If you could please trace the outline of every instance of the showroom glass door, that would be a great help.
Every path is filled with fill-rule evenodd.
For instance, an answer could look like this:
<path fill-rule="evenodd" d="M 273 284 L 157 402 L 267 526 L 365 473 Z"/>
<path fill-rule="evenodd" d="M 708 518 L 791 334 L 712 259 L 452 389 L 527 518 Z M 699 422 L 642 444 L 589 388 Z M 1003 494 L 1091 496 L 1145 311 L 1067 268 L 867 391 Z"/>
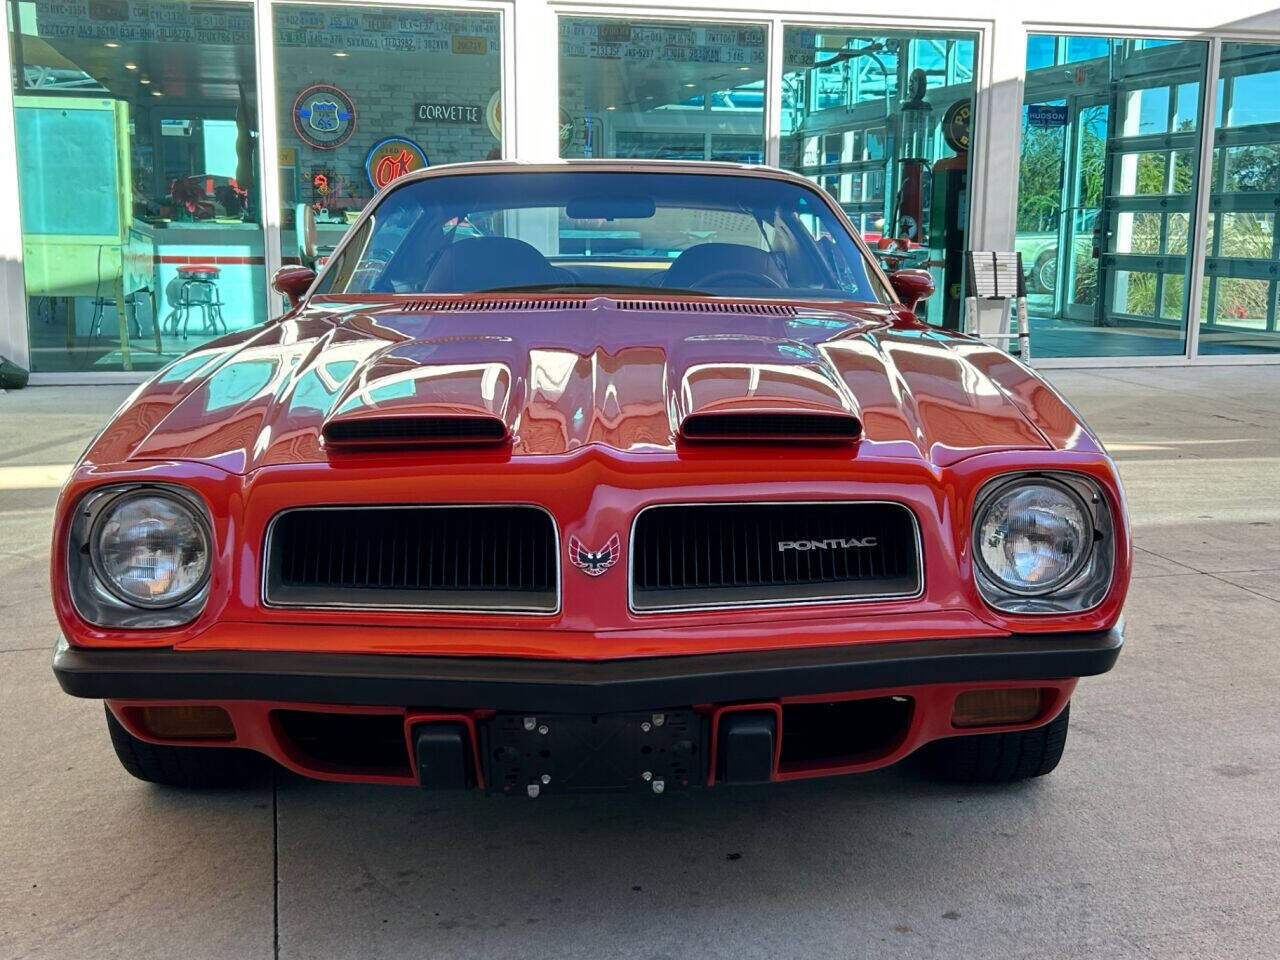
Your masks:
<path fill-rule="evenodd" d="M 1022 256 L 1027 282 L 1029 312 L 1036 318 L 1092 322 L 1098 298 L 1099 278 L 1100 229 L 1106 144 L 1110 113 L 1109 101 L 1099 93 L 1093 92 L 1058 99 L 1044 100 L 1024 108 L 1023 128 L 1024 152 L 1021 174 L 1016 249 Z"/>
<path fill-rule="evenodd" d="M 1072 139 L 1069 190 L 1060 223 L 1061 231 L 1056 253 L 1054 273 L 1037 279 L 1052 284 L 1061 303 L 1055 304 L 1058 314 L 1072 320 L 1093 320 L 1099 300 L 1099 256 L 1101 252 L 1102 230 L 1103 173 L 1106 155 L 1105 145 L 1110 113 L 1109 104 L 1094 97 L 1073 97 L 1068 102 Z M 1064 271 L 1062 284 L 1056 282 L 1057 270 Z"/>
<path fill-rule="evenodd" d="M 1028 275 L 1033 352 L 1040 357 L 1108 357 L 1180 355 L 1186 352 L 1192 214 L 1199 171 L 1199 136 L 1207 45 L 1203 42 L 1035 35 L 1029 38 L 1016 244 Z"/>
<path fill-rule="evenodd" d="M 1119 42 L 1113 56 L 1113 81 L 1110 92 L 1112 131 L 1107 143 L 1099 266 L 1101 296 L 1095 306 L 1094 322 L 1097 327 L 1113 327 L 1125 332 L 1108 342 L 1123 354 L 1174 355 L 1185 353 L 1191 264 L 1188 254 L 1199 164 L 1203 45 L 1127 40 Z"/>
<path fill-rule="evenodd" d="M 1217 98 L 1213 164 L 1198 348 L 1200 355 L 1258 355 L 1280 351 L 1280 184 L 1280 44 L 1223 43 Z"/>

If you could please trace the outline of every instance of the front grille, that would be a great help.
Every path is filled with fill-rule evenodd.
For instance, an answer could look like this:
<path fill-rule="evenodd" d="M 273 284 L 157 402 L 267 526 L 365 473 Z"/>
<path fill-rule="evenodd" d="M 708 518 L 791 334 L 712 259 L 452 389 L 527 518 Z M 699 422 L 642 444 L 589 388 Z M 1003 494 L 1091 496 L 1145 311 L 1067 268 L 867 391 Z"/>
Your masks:
<path fill-rule="evenodd" d="M 649 507 L 638 515 L 632 533 L 632 607 L 642 612 L 692 608 L 863 600 L 915 596 L 922 590 L 920 547 L 915 516 L 902 504 L 854 501 L 830 503 L 697 504 Z"/>
<path fill-rule="evenodd" d="M 349 507 L 292 509 L 277 516 L 268 533 L 265 594 L 268 604 L 310 607 L 408 608 L 509 613 L 551 613 L 558 608 L 558 541 L 553 521 L 544 510 L 526 506 L 410 506 L 402 507 Z"/>

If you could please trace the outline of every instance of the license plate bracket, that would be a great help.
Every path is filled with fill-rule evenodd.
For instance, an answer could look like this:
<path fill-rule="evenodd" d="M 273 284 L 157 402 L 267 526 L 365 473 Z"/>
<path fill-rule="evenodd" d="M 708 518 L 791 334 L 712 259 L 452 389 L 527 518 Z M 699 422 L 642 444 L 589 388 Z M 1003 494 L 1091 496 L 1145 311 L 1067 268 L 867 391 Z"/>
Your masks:
<path fill-rule="evenodd" d="M 489 789 L 504 793 L 538 796 L 544 793 L 631 791 L 662 793 L 705 782 L 706 746 L 705 718 L 689 709 L 610 714 L 560 714 L 542 715 L 499 713 L 483 725 Z"/>

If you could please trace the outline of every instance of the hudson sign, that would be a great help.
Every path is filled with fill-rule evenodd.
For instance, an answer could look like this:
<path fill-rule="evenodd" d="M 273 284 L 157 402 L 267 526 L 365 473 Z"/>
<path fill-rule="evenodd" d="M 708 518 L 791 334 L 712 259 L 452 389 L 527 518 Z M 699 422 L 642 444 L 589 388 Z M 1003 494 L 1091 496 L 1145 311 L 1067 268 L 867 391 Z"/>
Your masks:
<path fill-rule="evenodd" d="M 484 108 L 480 105 L 443 102 L 426 102 L 414 104 L 414 122 L 434 122 L 479 125 L 484 122 Z"/>

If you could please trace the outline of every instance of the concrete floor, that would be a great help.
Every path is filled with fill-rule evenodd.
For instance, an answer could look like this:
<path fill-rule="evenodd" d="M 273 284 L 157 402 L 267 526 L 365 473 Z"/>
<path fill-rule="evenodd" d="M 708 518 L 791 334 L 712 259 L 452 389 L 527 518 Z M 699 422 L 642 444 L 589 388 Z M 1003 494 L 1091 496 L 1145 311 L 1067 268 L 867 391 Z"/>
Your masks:
<path fill-rule="evenodd" d="M 281 774 L 274 785 L 232 793 L 189 794 L 142 785 L 116 766 L 98 704 L 62 696 L 48 670 L 54 626 L 45 586 L 49 525 L 58 465 L 70 463 L 127 390 L 120 388 L 32 388 L 0 399 L 0 958 L 531 957 L 569 958 L 802 957 L 1273 958 L 1280 954 L 1280 780 L 1280 367 L 1057 372 L 1053 377 L 1112 445 L 1128 487 L 1139 549 L 1126 648 L 1115 671 L 1078 688 L 1066 757 L 1055 775 L 1008 789 L 935 785 L 909 769 L 763 789 L 720 789 L 683 796 L 503 801 L 316 783 Z"/>

